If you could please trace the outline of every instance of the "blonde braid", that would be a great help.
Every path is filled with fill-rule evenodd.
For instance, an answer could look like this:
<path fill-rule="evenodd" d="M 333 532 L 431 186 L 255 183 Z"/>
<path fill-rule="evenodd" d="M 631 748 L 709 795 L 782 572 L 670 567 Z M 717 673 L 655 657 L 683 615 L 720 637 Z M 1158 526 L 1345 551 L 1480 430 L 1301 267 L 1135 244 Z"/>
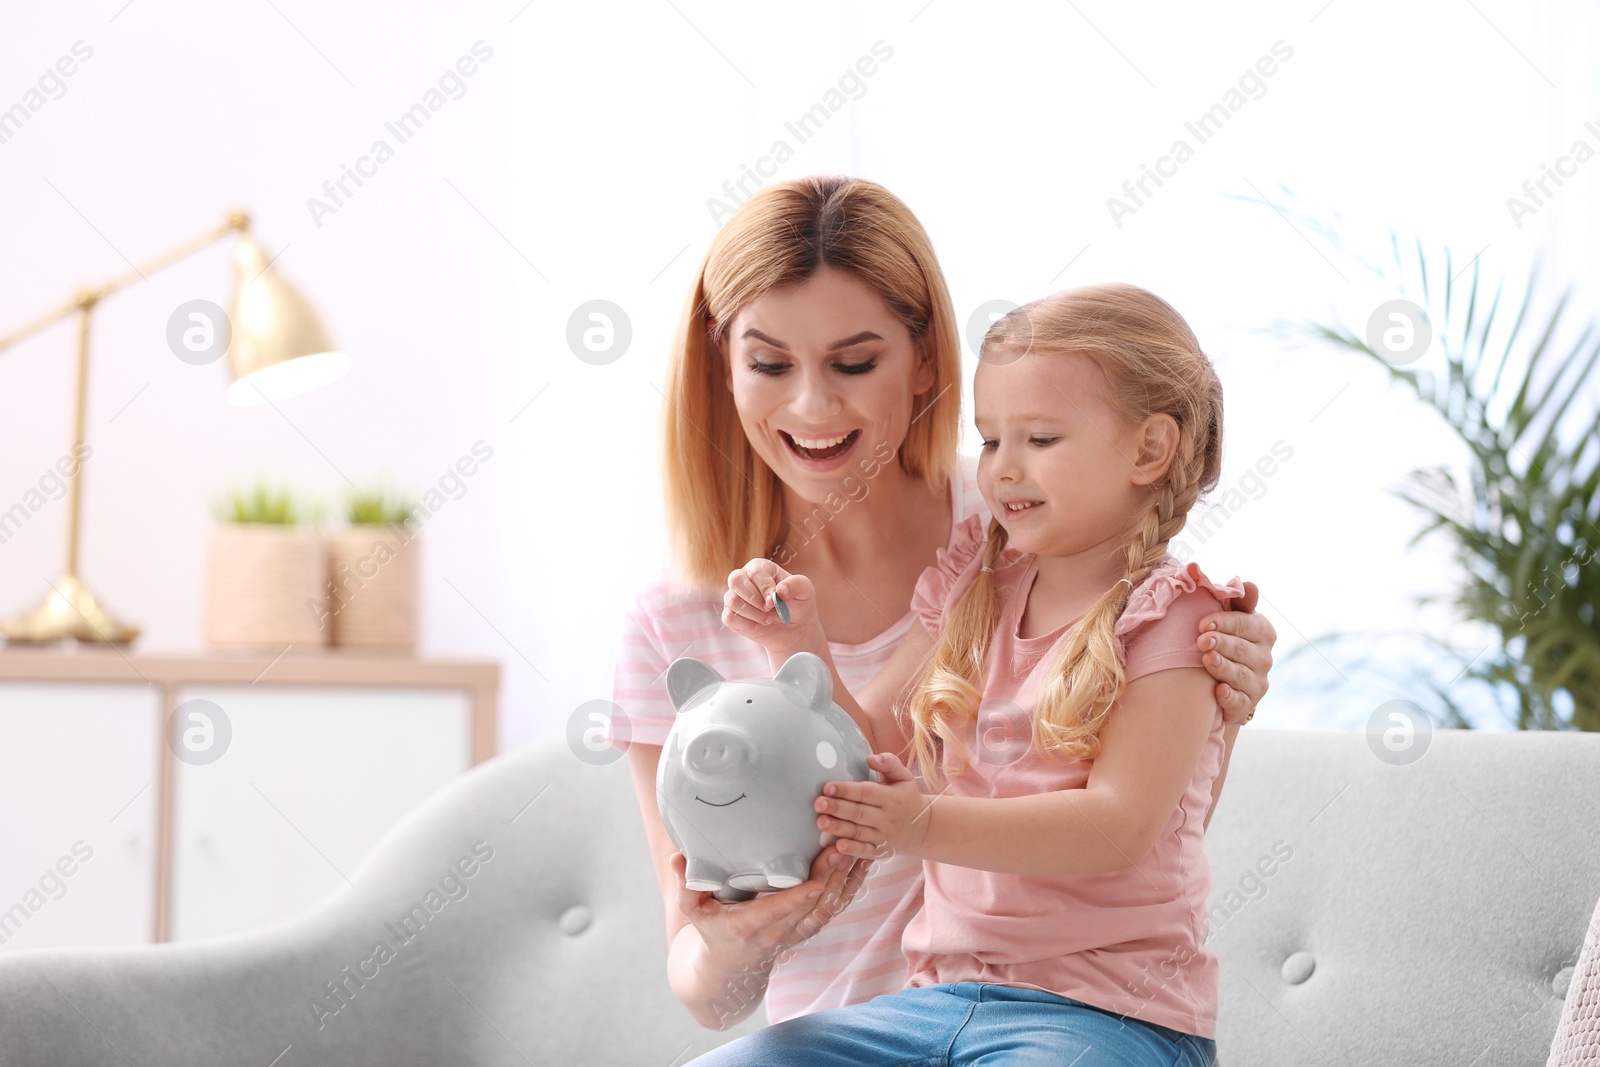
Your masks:
<path fill-rule="evenodd" d="M 911 737 L 910 764 L 930 784 L 941 781 L 937 744 L 941 739 L 950 753 L 960 753 L 958 741 L 964 725 L 976 715 L 985 679 L 985 665 L 1000 613 L 994 570 L 1008 543 L 1008 534 L 998 521 L 991 517 L 979 571 L 946 616 L 938 641 L 904 708 Z M 956 774 L 962 769 L 958 760 Z"/>
<path fill-rule="evenodd" d="M 1124 670 L 1114 630 L 1133 592 L 1165 557 L 1170 540 L 1182 529 L 1188 510 L 1200 493 L 1201 465 L 1193 448 L 1180 448 L 1168 475 L 1141 516 L 1128 540 L 1124 575 L 1089 611 L 1067 639 L 1047 670 L 1048 681 L 1038 698 L 1033 719 L 1035 744 L 1041 752 L 1071 759 L 1094 759 L 1100 754 L 1098 734 L 1125 686 Z"/>

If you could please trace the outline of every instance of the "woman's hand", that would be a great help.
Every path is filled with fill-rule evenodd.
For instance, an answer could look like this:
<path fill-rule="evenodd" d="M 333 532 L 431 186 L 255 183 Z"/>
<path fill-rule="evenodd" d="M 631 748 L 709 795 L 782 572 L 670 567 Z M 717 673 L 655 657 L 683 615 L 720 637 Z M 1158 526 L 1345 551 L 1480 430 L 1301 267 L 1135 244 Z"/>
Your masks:
<path fill-rule="evenodd" d="M 815 803 L 818 828 L 839 836 L 835 846 L 845 855 L 882 858 L 897 853 L 916 855 L 928 831 L 931 799 L 922 793 L 910 770 L 893 753 L 876 753 L 869 756 L 869 766 L 881 774 L 883 782 L 831 782 L 824 786 L 823 794 Z"/>
<path fill-rule="evenodd" d="M 1207 615 L 1200 622 L 1200 633 L 1197 642 L 1205 669 L 1218 682 L 1214 689 L 1216 700 L 1223 710 L 1225 723 L 1232 725 L 1250 721 L 1269 687 L 1268 673 L 1272 664 L 1272 651 L 1277 635 L 1271 623 L 1255 611 L 1260 592 L 1253 583 L 1245 582 L 1245 596 L 1230 602 L 1228 609 Z"/>
<path fill-rule="evenodd" d="M 755 642 L 771 655 L 813 647 L 822 638 L 813 583 L 806 576 L 791 574 L 770 560 L 757 557 L 729 574 L 721 622 L 729 629 Z M 790 619 L 786 624 L 776 612 L 773 595 L 783 599 Z"/>
<path fill-rule="evenodd" d="M 871 867 L 870 861 L 855 860 L 831 846 L 822 850 L 812 864 L 809 880 L 788 889 L 758 895 L 749 901 L 728 903 L 716 900 L 712 893 L 689 890 L 685 884 L 686 861 L 681 853 L 673 853 L 670 862 L 678 880 L 677 907 L 701 935 L 712 968 L 734 989 L 743 977 L 765 977 L 777 955 L 814 935 L 853 901 Z"/>

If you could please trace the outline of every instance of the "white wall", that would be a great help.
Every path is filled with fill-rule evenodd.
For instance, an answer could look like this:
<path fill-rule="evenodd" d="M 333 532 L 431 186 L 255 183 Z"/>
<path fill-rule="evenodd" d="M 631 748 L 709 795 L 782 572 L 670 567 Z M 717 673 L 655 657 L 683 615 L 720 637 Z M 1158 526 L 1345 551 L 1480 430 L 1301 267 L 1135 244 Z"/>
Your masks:
<path fill-rule="evenodd" d="M 198 648 L 210 499 L 224 484 L 265 472 L 333 500 L 345 483 L 388 476 L 423 489 L 480 438 L 496 455 L 427 529 L 425 652 L 500 657 L 506 668 L 503 745 L 558 729 L 578 703 L 608 694 L 617 614 L 661 560 L 656 428 L 667 340 L 716 223 L 707 202 L 784 139 L 795 152 L 773 177 L 844 171 L 879 180 L 906 200 L 932 232 L 962 318 L 988 299 L 1025 300 L 1065 286 L 1118 278 L 1156 289 L 1183 311 L 1219 365 L 1228 393 L 1228 485 L 1280 440 L 1294 456 L 1197 554 L 1211 571 L 1256 579 L 1288 650 L 1336 629 L 1449 629 L 1413 606 L 1416 595 L 1448 589 L 1454 568 L 1440 544 L 1405 549 L 1417 520 L 1390 492 L 1410 467 L 1455 458 L 1448 436 L 1372 370 L 1334 353 L 1287 349 L 1260 330 L 1274 320 L 1345 311 L 1357 322 L 1387 293 L 1363 282 L 1310 233 L 1235 197 L 1292 187 L 1314 209 L 1338 209 L 1355 229 L 1393 227 L 1515 275 L 1537 253 L 1593 298 L 1598 270 L 1594 162 L 1520 229 L 1504 202 L 1600 118 L 1592 61 L 1600 31 L 1583 4 L 1329 2 L 1172 6 L 923 3 L 809 5 L 803 21 L 767 6 L 682 0 L 590 6 L 510 3 L 386 8 L 113 0 L 61 8 L 9 3 L 0 43 L 0 107 L 8 106 L 79 39 L 95 54 L 0 150 L 5 227 L 0 272 L 0 330 L 246 206 L 284 274 L 312 296 L 357 367 L 342 383 L 271 409 L 224 406 L 222 369 L 182 365 L 163 345 L 165 318 L 184 299 L 227 300 L 227 262 L 220 246 L 115 297 L 97 312 L 82 570 L 113 608 L 145 627 L 144 649 Z M 64 323 L 0 356 L 0 507 L 17 500 L 68 445 L 73 334 Z M 1274 671 L 1277 692 L 1258 724 L 1356 726 L 1392 691 L 1359 678 L 1338 647 L 1320 648 Z M 336 213 L 314 222 L 305 203 L 481 39 L 494 57 Z M 1119 228 L 1105 206 L 1280 39 L 1294 51 L 1244 107 Z M 66 507 L 52 503 L 0 549 L 0 612 L 29 607 L 60 568 Z M 627 354 L 605 367 L 579 361 L 565 344 L 567 317 L 591 298 L 620 304 L 634 328 Z M 786 128 L 880 40 L 892 52 L 818 135 L 801 144 Z"/>

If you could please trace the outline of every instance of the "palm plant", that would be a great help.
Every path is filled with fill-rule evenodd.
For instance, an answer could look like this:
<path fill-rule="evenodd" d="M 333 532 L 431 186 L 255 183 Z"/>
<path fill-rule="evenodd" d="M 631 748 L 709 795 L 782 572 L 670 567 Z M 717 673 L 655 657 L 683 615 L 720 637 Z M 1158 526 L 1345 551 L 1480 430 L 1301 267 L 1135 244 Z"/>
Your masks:
<path fill-rule="evenodd" d="M 1412 470 L 1397 494 L 1420 512 L 1424 522 L 1411 543 L 1434 533 L 1450 539 L 1463 574 L 1449 601 L 1461 616 L 1496 630 L 1498 650 L 1469 658 L 1456 649 L 1462 678 L 1484 684 L 1512 709 L 1518 728 L 1600 730 L 1600 500 L 1600 396 L 1594 371 L 1600 359 L 1600 331 L 1593 320 L 1564 325 L 1572 292 L 1565 291 L 1547 311 L 1536 310 L 1537 269 L 1519 286 L 1483 282 L 1478 258 L 1460 269 L 1449 251 L 1429 257 L 1419 240 L 1408 250 L 1390 233 L 1393 269 L 1366 263 L 1427 315 L 1444 358 L 1442 371 L 1407 368 L 1360 330 L 1338 321 L 1289 324 L 1288 332 L 1371 360 L 1441 419 L 1467 449 L 1465 485 L 1448 466 Z M 1451 725 L 1467 725 L 1455 687 L 1430 681 Z M 1318 224 L 1320 232 L 1337 240 L 1337 228 Z"/>

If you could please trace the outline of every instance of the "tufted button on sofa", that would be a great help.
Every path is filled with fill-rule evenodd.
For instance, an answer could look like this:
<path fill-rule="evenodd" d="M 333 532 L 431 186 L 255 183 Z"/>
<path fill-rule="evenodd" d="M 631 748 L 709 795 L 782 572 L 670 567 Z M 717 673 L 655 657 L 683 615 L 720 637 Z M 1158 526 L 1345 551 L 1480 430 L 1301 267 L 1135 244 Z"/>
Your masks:
<path fill-rule="evenodd" d="M 502 755 L 460 778 L 398 824 L 339 892 L 287 922 L 226 938 L 155 946 L 0 953 L 0 1066 L 189 1064 L 289 1067 L 308 1065 L 677 1065 L 761 1023 L 759 1017 L 726 1034 L 700 1029 L 666 987 L 662 916 L 624 763 L 591 766 L 554 737 Z M 1600 735 L 1437 732 L 1420 759 L 1401 764 L 1382 757 L 1361 733 L 1276 731 L 1257 726 L 1242 732 L 1206 845 L 1212 870 L 1208 945 L 1221 957 L 1219 1060 L 1230 1067 L 1544 1065 L 1600 887 Z"/>

